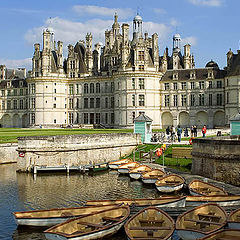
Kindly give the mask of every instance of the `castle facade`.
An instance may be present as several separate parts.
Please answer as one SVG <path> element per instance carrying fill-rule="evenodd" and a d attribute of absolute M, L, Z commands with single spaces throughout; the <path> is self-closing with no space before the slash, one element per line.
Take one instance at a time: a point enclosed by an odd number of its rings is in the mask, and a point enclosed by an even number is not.
<path fill-rule="evenodd" d="M 163 55 L 159 55 L 158 36 L 155 32 L 152 36 L 142 32 L 143 20 L 138 14 L 133 20 L 133 35 L 130 41 L 129 32 L 130 25 L 126 24 L 119 25 L 117 15 L 115 15 L 113 24 L 111 29 L 105 31 L 105 44 L 97 43 L 93 46 L 91 33 L 87 33 L 85 41 L 78 41 L 74 46 L 69 44 L 67 59 L 63 58 L 63 45 L 62 41 L 55 42 L 53 31 L 46 29 L 43 33 L 43 45 L 35 43 L 32 61 L 32 70 L 28 75 L 24 69 L 13 70 L 7 69 L 4 65 L 0 66 L 0 123 L 2 127 L 57 127 L 71 125 L 93 124 L 116 128 L 131 128 L 135 117 L 143 112 L 153 120 L 153 127 L 160 128 L 170 125 L 179 125 L 183 127 L 194 125 L 201 126 L 206 125 L 210 128 L 227 125 L 230 118 L 238 113 L 240 101 L 239 95 L 240 91 L 240 51 L 236 55 L 230 50 L 227 54 L 227 67 L 223 70 L 219 69 L 218 65 L 213 61 L 208 62 L 205 68 L 195 68 L 194 58 L 191 53 L 189 44 L 185 45 L 183 53 L 181 51 L 181 38 L 179 34 L 173 35 L 173 48 L 170 56 L 168 48 L 165 49 Z"/>

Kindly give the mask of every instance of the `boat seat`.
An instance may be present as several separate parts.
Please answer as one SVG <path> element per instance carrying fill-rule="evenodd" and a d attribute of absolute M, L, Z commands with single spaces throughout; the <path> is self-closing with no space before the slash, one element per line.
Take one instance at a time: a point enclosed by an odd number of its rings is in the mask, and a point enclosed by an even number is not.
<path fill-rule="evenodd" d="M 79 222 L 76 224 L 86 225 L 90 227 L 100 228 L 104 226 L 102 224 L 98 224 L 86 222 Z"/>
<path fill-rule="evenodd" d="M 161 227 L 149 226 L 143 226 L 145 227 L 139 226 L 134 226 L 130 227 L 130 230 L 144 230 L 142 231 L 146 230 L 144 231 L 153 230 L 171 230 L 171 228 L 166 226 Z"/>
<path fill-rule="evenodd" d="M 196 222 L 198 225 L 198 223 L 201 224 L 201 223 L 206 224 L 219 225 L 220 226 L 224 224 L 222 223 L 215 222 L 209 221 L 198 220 L 192 219 L 184 219 L 185 221 L 189 221 Z"/>
<path fill-rule="evenodd" d="M 180 183 L 180 181 L 175 181 L 167 180 L 164 182 L 168 183 L 177 184 L 175 183 Z"/>
<path fill-rule="evenodd" d="M 163 220 L 159 220 L 155 219 L 157 220 L 144 219 L 140 219 L 139 222 L 142 223 L 162 223 L 165 221 Z"/>
<path fill-rule="evenodd" d="M 85 232 L 81 231 L 77 230 L 79 231 L 72 232 L 71 235 L 81 234 Z"/>
<path fill-rule="evenodd" d="M 64 212 L 60 215 L 63 217 L 69 217 L 73 216 L 73 214 L 69 212 Z"/>
<path fill-rule="evenodd" d="M 202 217 L 215 218 L 219 219 L 222 217 L 220 216 L 213 215 L 207 214 L 203 214 L 199 213 L 198 216 Z"/>

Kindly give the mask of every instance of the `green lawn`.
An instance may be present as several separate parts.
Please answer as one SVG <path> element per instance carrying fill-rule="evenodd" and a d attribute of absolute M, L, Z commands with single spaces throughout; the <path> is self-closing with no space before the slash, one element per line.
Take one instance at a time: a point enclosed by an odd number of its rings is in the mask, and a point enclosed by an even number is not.
<path fill-rule="evenodd" d="M 17 142 L 17 138 L 19 137 L 28 136 L 39 136 L 58 135 L 67 135 L 82 134 L 113 133 L 130 133 L 134 131 L 131 129 L 32 129 L 6 128 L 0 128 L 0 144 L 3 143 L 12 143 Z"/>

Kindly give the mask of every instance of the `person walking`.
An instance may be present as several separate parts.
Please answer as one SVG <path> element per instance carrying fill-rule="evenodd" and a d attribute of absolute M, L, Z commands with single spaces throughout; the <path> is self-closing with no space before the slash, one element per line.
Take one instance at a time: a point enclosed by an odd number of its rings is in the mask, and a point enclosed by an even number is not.
<path fill-rule="evenodd" d="M 202 129 L 202 134 L 204 139 L 206 136 L 206 131 L 207 129 L 205 124 Z"/>
<path fill-rule="evenodd" d="M 184 137 L 188 137 L 189 136 L 188 133 L 188 129 L 187 126 L 184 130 Z"/>
<path fill-rule="evenodd" d="M 194 126 L 192 124 L 191 128 L 190 132 L 191 130 L 191 138 L 194 137 Z"/>
<path fill-rule="evenodd" d="M 197 127 L 198 126 L 194 125 L 194 137 L 197 137 Z"/>
<path fill-rule="evenodd" d="M 181 142 L 182 128 L 181 129 L 179 125 L 178 124 L 177 130 L 178 142 Z"/>

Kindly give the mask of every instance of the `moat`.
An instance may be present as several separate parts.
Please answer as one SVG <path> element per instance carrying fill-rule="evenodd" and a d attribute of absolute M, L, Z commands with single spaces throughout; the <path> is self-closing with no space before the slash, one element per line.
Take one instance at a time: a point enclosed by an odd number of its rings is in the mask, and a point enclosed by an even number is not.
<path fill-rule="evenodd" d="M 116 171 L 107 171 L 107 172 L 95 175 L 81 174 L 71 174 L 68 176 L 65 174 L 41 174 L 34 178 L 32 174 L 16 173 L 16 164 L 7 164 L 5 165 L 0 165 L 0 211 L 1 215 L 0 222 L 0 238 L 4 240 L 14 239 L 17 240 L 23 240 L 28 239 L 41 240 L 45 238 L 41 230 L 26 228 L 17 229 L 17 225 L 15 223 L 11 212 L 18 211 L 24 211 L 28 210 L 52 208 L 69 207 L 77 207 L 83 204 L 85 200 L 124 198 L 153 198 L 161 196 L 154 187 L 147 187 L 143 185 L 141 181 L 131 181 L 128 176 L 119 176 Z M 115 234 L 114 239 L 121 240 L 126 239 L 124 231 Z"/>

